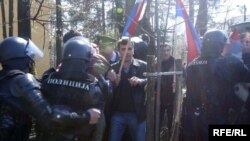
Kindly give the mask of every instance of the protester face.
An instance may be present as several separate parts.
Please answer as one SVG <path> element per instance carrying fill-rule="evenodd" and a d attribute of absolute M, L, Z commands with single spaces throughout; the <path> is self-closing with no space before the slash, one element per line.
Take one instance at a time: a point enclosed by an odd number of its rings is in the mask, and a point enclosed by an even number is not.
<path fill-rule="evenodd" d="M 170 58 L 171 54 L 171 48 L 168 46 L 166 46 L 162 48 L 162 60 L 166 60 Z"/>
<path fill-rule="evenodd" d="M 243 54 L 244 53 L 250 53 L 250 33 L 248 33 L 250 32 L 246 33 L 244 37 L 241 39 L 241 44 Z"/>
<path fill-rule="evenodd" d="M 126 54 L 125 62 L 130 62 L 132 60 L 134 53 L 134 48 L 131 42 L 126 43 L 128 44 L 120 44 L 119 52 L 122 58 L 124 58 L 122 57 Z M 126 47 L 128 47 L 127 54 L 126 53 Z"/>
<path fill-rule="evenodd" d="M 100 50 L 100 52 L 107 60 L 111 60 L 114 50 L 114 48 L 112 47 L 107 47 L 107 48 Z"/>

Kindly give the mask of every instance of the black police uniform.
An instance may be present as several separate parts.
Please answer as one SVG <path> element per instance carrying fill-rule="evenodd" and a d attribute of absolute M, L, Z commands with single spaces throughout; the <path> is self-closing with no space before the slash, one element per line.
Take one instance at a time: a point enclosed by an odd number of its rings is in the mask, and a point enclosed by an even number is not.
<path fill-rule="evenodd" d="M 34 55 L 30 52 L 37 47 L 29 40 L 25 40 L 21 38 L 17 37 L 9 37 L 0 42 L 0 62 L 3 68 L 0 72 L 0 140 L 3 141 L 17 141 L 15 140 L 21 141 L 28 140 L 32 122 L 31 117 L 28 115 L 31 114 L 37 117 L 45 117 L 46 113 L 45 109 L 48 109 L 47 113 L 52 112 L 49 108 L 45 107 L 47 102 L 40 98 L 39 85 L 32 75 L 26 74 L 29 70 L 33 62 L 29 55 Z M 37 113 L 36 114 L 36 110 L 42 110 Z M 28 49 L 32 49 L 29 52 Z"/>
<path fill-rule="evenodd" d="M 52 108 L 48 105 L 47 101 L 42 97 L 40 89 L 40 85 L 38 81 L 32 75 L 28 73 L 32 66 L 33 61 L 32 58 L 37 57 L 42 54 L 41 53 L 36 45 L 32 41 L 28 40 L 18 37 L 10 37 L 3 40 L 0 44 L 0 62 L 4 68 L 0 72 L 0 101 L 1 99 L 0 108 L 1 112 L 0 117 L 0 141 L 24 141 L 28 140 L 32 122 L 31 115 L 39 123 L 45 127 L 48 127 L 52 129 L 59 129 L 63 126 L 64 127 L 71 126 L 77 124 L 86 124 L 90 118 L 84 113 L 78 114 L 74 112 L 70 112 L 65 109 L 61 110 Z"/>
<path fill-rule="evenodd" d="M 234 85 L 239 82 L 250 82 L 250 73 L 247 67 L 243 63 L 242 61 L 235 57 L 230 55 L 226 56 L 221 56 L 220 54 L 227 40 L 221 39 L 220 43 L 220 38 L 225 36 L 219 31 L 209 31 L 204 35 L 203 42 L 203 47 L 201 51 L 201 57 L 199 57 L 189 64 L 187 70 L 187 90 L 186 97 L 184 100 L 183 107 L 182 124 L 183 130 L 182 135 L 182 140 L 191 141 L 204 141 L 208 140 L 208 130 L 210 124 L 231 124 L 234 122 L 230 115 L 232 110 L 237 108 L 236 106 L 240 104 L 240 100 L 236 96 L 234 93 Z"/>
<path fill-rule="evenodd" d="M 21 141 L 28 140 L 29 135 L 32 123 L 31 121 L 31 117 L 29 117 L 28 113 L 23 111 L 23 110 L 20 105 L 22 105 L 21 104 L 11 92 L 10 87 L 12 82 L 12 78 L 16 76 L 14 75 L 22 74 L 22 72 L 17 72 L 19 71 L 13 72 L 5 72 L 1 71 L 0 74 L 0 96 L 1 94 L 0 109 L 1 113 L 0 114 L 0 140 L 2 141 L 6 140 L 11 141 L 19 140 Z M 19 122 L 22 121 L 24 122 Z"/>
<path fill-rule="evenodd" d="M 87 72 L 88 63 L 91 56 L 91 51 L 89 45 L 80 37 L 69 39 L 64 46 L 63 60 L 60 67 L 57 71 L 47 75 L 47 78 L 42 81 L 42 90 L 44 95 L 50 104 L 54 107 L 61 109 L 65 109 L 79 113 L 87 112 L 86 111 L 91 108 L 95 108 L 100 109 L 103 113 L 104 103 L 104 96 L 101 89 L 102 82 L 94 80 L 90 78 Z M 46 129 L 39 128 L 40 140 L 53 141 L 60 140 L 67 141 L 76 140 L 85 141 L 93 139 L 96 127 L 96 125 L 90 124 L 89 125 L 87 121 L 85 125 L 76 124 L 69 127 L 64 127 L 60 132 Z"/>
<path fill-rule="evenodd" d="M 245 107 L 247 110 L 247 124 L 250 124 L 250 95 L 248 95 L 248 97 L 245 103 Z M 250 53 L 244 53 L 242 56 L 243 59 L 245 64 L 249 69 L 250 67 Z M 250 92 L 250 90 L 248 87 L 248 92 Z"/>
<path fill-rule="evenodd" d="M 44 95 L 50 104 L 54 107 L 65 109 L 67 109 L 70 111 L 74 111 L 78 113 L 81 113 L 88 110 L 88 109 L 93 108 L 103 109 L 104 103 L 103 96 L 99 86 L 98 82 L 94 82 L 88 79 L 88 74 L 84 73 L 80 74 L 80 73 L 71 74 L 70 77 L 66 73 L 62 72 L 54 72 L 43 82 L 43 86 L 42 90 Z M 87 123 L 83 126 L 77 125 L 63 129 L 63 131 L 58 133 L 53 133 L 53 131 L 41 131 L 45 134 L 50 134 L 53 135 L 49 137 L 45 140 L 54 140 L 60 138 L 66 138 L 63 140 L 72 140 L 76 139 L 81 140 L 88 140 L 92 138 L 96 125 L 90 125 Z"/>

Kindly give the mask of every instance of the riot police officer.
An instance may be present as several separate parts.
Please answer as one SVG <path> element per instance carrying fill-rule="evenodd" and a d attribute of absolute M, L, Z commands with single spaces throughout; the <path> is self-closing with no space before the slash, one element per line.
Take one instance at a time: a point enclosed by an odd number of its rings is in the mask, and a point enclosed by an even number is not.
<path fill-rule="evenodd" d="M 80 113 L 72 112 L 68 111 L 67 109 L 51 108 L 41 94 L 40 85 L 33 75 L 29 73 L 33 68 L 35 59 L 43 58 L 43 53 L 39 49 L 31 40 L 26 40 L 22 38 L 18 37 L 9 37 L 0 42 L 0 62 L 3 68 L 0 72 L 0 108 L 1 112 L 0 117 L 0 140 L 3 141 L 23 141 L 28 140 L 32 122 L 31 115 L 39 124 L 51 129 L 59 130 L 63 127 L 70 127 L 76 125 L 82 125 L 86 124 L 91 121 L 95 124 L 96 120 L 92 121 L 93 119 L 92 111 L 84 111 Z"/>
<path fill-rule="evenodd" d="M 204 141 L 208 140 L 208 129 L 210 124 L 231 124 L 233 123 L 230 112 L 237 107 L 234 107 L 239 101 L 238 97 L 234 94 L 234 85 L 239 82 L 250 82 L 250 73 L 248 69 L 241 60 L 232 55 L 224 56 L 221 55 L 223 48 L 229 45 L 228 36 L 221 30 L 214 29 L 208 31 L 204 34 L 202 42 L 201 55 L 188 65 L 187 70 L 187 90 L 186 97 L 183 104 L 184 109 L 184 113 L 182 119 L 183 132 L 182 133 L 182 140 L 193 141 Z"/>
<path fill-rule="evenodd" d="M 81 113 L 90 109 L 94 108 L 102 113 L 104 106 L 104 97 L 100 86 L 102 82 L 98 81 L 95 77 L 92 76 L 87 72 L 89 68 L 91 60 L 93 57 L 93 49 L 87 39 L 79 36 L 80 37 L 74 37 L 69 40 L 64 44 L 63 49 L 63 53 L 62 60 L 58 68 L 55 72 L 50 73 L 42 83 L 42 91 L 44 95 L 51 105 L 60 109 L 67 109 L 70 111 L 76 111 L 76 113 Z M 75 140 L 85 141 L 90 140 L 93 138 L 96 127 L 96 124 L 87 124 L 85 125 L 81 125 L 64 128 L 61 132 L 56 132 L 52 130 L 44 129 L 40 129 L 41 140 L 49 140 L 53 141 L 58 140 L 68 141 Z"/>

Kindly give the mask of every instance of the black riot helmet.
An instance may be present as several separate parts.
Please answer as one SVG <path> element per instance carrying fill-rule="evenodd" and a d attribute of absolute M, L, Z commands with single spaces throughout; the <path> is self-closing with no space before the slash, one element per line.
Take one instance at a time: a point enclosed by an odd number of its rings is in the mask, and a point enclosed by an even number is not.
<path fill-rule="evenodd" d="M 5 39 L 0 43 L 0 62 L 2 63 L 8 60 L 14 59 L 16 58 L 20 58 L 29 57 L 34 60 L 34 59 L 38 59 L 43 57 L 43 52 L 29 39 L 27 39 L 27 40 L 20 37 L 9 37 Z"/>
<path fill-rule="evenodd" d="M 84 60 L 88 62 L 90 61 L 90 59 L 94 53 L 94 49 L 92 48 L 91 44 L 88 39 L 80 36 L 78 37 L 74 37 L 69 40 L 64 44 L 63 49 L 63 53 L 62 60 L 63 60 L 78 59 Z"/>
<path fill-rule="evenodd" d="M 206 57 L 216 57 L 220 56 L 222 52 L 225 45 L 228 44 L 229 44 L 229 39 L 225 31 L 220 30 L 216 29 L 211 29 L 213 30 L 208 30 L 204 35 L 202 39 L 202 45 L 201 52 L 201 56 Z"/>
<path fill-rule="evenodd" d="M 29 39 L 26 40 L 26 39 L 20 37 L 16 37 L 12 36 L 12 37 L 5 38 L 0 44 L 0 62 L 3 66 L 3 68 L 16 69 L 25 69 L 30 66 L 28 64 L 31 62 L 35 62 L 33 61 L 43 57 L 43 52 Z"/>

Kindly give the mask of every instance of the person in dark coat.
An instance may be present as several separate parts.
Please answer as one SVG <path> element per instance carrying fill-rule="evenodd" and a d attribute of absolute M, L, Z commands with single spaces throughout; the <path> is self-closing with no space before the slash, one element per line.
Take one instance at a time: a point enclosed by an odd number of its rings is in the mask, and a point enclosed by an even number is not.
<path fill-rule="evenodd" d="M 245 63 L 248 67 L 249 69 L 250 67 L 250 32 L 248 31 L 246 31 L 242 33 L 241 32 L 240 39 L 242 51 L 242 57 Z M 245 103 L 245 107 L 247 110 L 247 115 L 246 124 L 250 124 L 250 94 L 249 94 L 250 92 L 249 83 L 247 84 L 248 86 L 248 93 L 245 93 L 245 95 L 237 93 L 239 94 L 238 97 L 240 97 L 241 100 Z"/>
<path fill-rule="evenodd" d="M 52 106 L 61 109 L 66 109 L 70 111 L 74 111 L 78 113 L 86 112 L 89 116 L 88 121 L 85 125 L 73 125 L 69 127 L 61 128 L 63 129 L 59 131 L 53 130 L 46 128 L 38 128 L 39 140 L 50 141 L 72 141 L 76 140 L 83 141 L 93 140 L 95 137 L 96 126 L 103 110 L 105 101 L 104 100 L 104 96 L 102 86 L 105 85 L 105 81 L 98 81 L 93 75 L 97 76 L 103 70 L 93 70 L 96 72 L 91 75 L 89 74 L 89 66 L 95 65 L 91 64 L 94 54 L 93 53 L 94 51 L 90 43 L 86 38 L 78 36 L 80 37 L 74 37 L 70 39 L 64 44 L 63 51 L 63 55 L 61 63 L 56 71 L 51 73 L 46 77 L 42 81 L 42 91 L 44 96 Z"/>
<path fill-rule="evenodd" d="M 110 141 L 120 141 L 125 131 L 127 130 L 130 137 L 130 141 L 145 141 L 146 116 L 145 93 L 144 88 L 147 82 L 147 80 L 143 74 L 146 70 L 147 63 L 143 61 L 138 59 L 133 58 L 134 52 L 134 46 L 133 42 L 129 42 L 129 38 L 121 38 L 118 42 L 118 49 L 122 59 L 124 56 L 124 63 L 122 66 L 122 60 L 112 65 L 112 69 L 114 70 L 113 75 L 109 75 L 108 78 L 111 80 L 113 88 L 113 98 L 111 102 L 111 119 Z M 125 50 L 128 45 L 128 50 L 126 54 Z"/>
<path fill-rule="evenodd" d="M 248 68 L 243 64 L 250 60 L 244 60 L 244 62 L 232 55 L 223 56 L 221 55 L 223 48 L 229 46 L 229 42 L 227 34 L 223 31 L 217 29 L 213 29 L 208 31 L 204 34 L 202 42 L 201 55 L 189 64 L 187 68 L 187 90 L 183 105 L 182 126 L 182 133 L 181 139 L 185 141 L 208 141 L 208 134 L 209 125 L 214 124 L 232 124 L 232 118 L 230 113 L 235 107 L 239 102 L 240 99 L 235 95 L 234 91 L 234 87 L 236 83 L 243 82 L 250 82 L 250 72 Z"/>
<path fill-rule="evenodd" d="M 173 85 L 174 87 L 173 75 L 169 75 L 167 76 L 161 76 L 161 82 L 160 107 L 160 125 L 163 127 L 167 127 L 169 132 L 170 131 L 171 131 L 172 126 L 173 114 L 174 100 L 174 96 Z M 161 51 L 162 55 L 161 57 L 161 61 L 157 60 L 157 62 L 161 62 L 161 72 L 165 72 L 174 71 L 175 60 L 173 56 L 171 54 L 171 47 L 169 44 L 165 44 L 160 46 Z M 163 125 L 164 119 L 164 115 L 166 114 L 167 116 L 167 125 Z"/>
<path fill-rule="evenodd" d="M 77 113 L 64 108 L 60 109 L 51 106 L 42 94 L 40 88 L 41 88 L 40 84 L 34 76 L 30 73 L 33 69 L 35 61 L 43 57 L 43 53 L 31 40 L 13 36 L 5 39 L 0 43 L 0 62 L 3 68 L 0 72 L 0 140 L 3 141 L 27 141 L 29 138 L 29 134 L 31 130 L 32 118 L 39 124 L 48 129 L 53 130 L 60 130 L 63 126 L 65 128 L 77 125 L 83 125 L 87 124 L 90 120 L 98 117 L 93 118 L 93 114 L 90 112 L 84 111 Z M 94 124 L 97 121 L 93 121 Z"/>
<path fill-rule="evenodd" d="M 147 42 L 143 41 L 141 38 L 134 36 L 136 37 L 132 37 L 131 40 L 134 44 L 134 58 L 141 60 L 146 61 L 148 53 L 148 46 Z"/>

